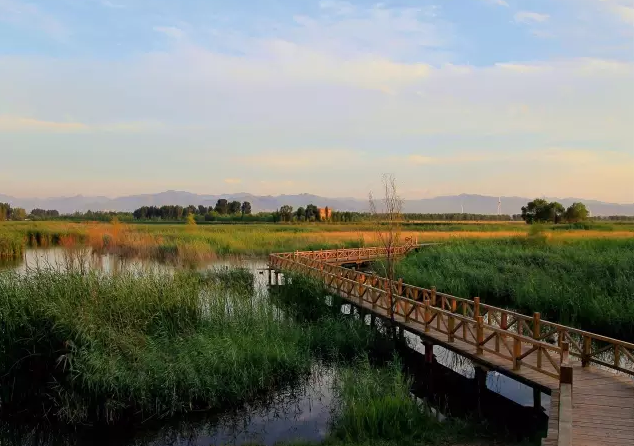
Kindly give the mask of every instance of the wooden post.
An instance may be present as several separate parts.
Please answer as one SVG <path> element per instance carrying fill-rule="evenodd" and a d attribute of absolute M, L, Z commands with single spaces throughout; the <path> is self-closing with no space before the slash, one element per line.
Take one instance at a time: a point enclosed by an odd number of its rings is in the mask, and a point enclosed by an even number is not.
<path fill-rule="evenodd" d="M 474 300 L 474 314 L 473 316 L 476 321 L 480 315 L 480 298 L 478 297 L 474 297 L 473 302 Z"/>
<path fill-rule="evenodd" d="M 425 312 L 424 318 L 425 326 L 425 332 L 429 332 L 430 330 L 431 311 L 430 306 L 430 302 L 429 298 L 424 300 Z"/>
<path fill-rule="evenodd" d="M 540 336 L 540 312 L 534 312 L 533 319 L 533 339 L 539 340 Z M 542 366 L 542 350 L 540 346 L 537 350 L 537 356 L 536 365 L 539 370 Z"/>
<path fill-rule="evenodd" d="M 503 312 L 501 315 L 501 319 L 500 328 L 503 330 L 508 330 L 508 314 Z"/>
<path fill-rule="evenodd" d="M 513 370 L 519 370 L 521 366 L 521 360 L 518 359 L 521 355 L 521 342 L 519 338 L 518 337 L 514 337 L 513 350 Z"/>
<path fill-rule="evenodd" d="M 423 342 L 425 349 L 425 363 L 430 364 L 434 363 L 433 362 L 433 343 L 432 343 L 428 341 L 423 341 Z"/>
<path fill-rule="evenodd" d="M 569 342 L 562 342 L 562 347 L 560 361 L 560 384 L 568 384 L 572 385 L 573 381 L 573 370 L 569 360 Z"/>
<path fill-rule="evenodd" d="M 464 319 L 462 325 L 462 339 L 465 340 L 467 339 L 467 323 Z M 462 313 L 464 318 L 468 317 L 467 316 L 467 303 L 463 301 L 462 306 Z"/>
<path fill-rule="evenodd" d="M 453 315 L 453 313 L 455 313 L 457 309 L 457 304 L 456 299 L 452 299 L 450 305 L 451 314 L 448 317 L 448 332 L 449 330 L 448 338 L 448 342 L 454 342 L 455 336 L 454 329 L 455 331 L 455 319 Z"/>
<path fill-rule="evenodd" d="M 485 389 L 486 389 L 486 381 L 488 372 L 487 369 L 481 366 L 475 366 L 474 368 L 475 374 L 474 379 L 479 393 L 480 392 Z"/>
<path fill-rule="evenodd" d="M 582 367 L 586 367 L 590 364 L 591 352 L 591 338 L 587 336 L 586 335 L 583 339 L 582 365 Z"/>
<path fill-rule="evenodd" d="M 401 296 L 403 295 L 403 279 L 401 278 L 399 278 L 398 283 L 398 295 Z"/>
<path fill-rule="evenodd" d="M 478 355 L 482 355 L 484 353 L 483 349 L 484 335 L 484 329 L 483 318 L 482 316 L 478 316 L 477 321 L 477 353 Z"/>
<path fill-rule="evenodd" d="M 534 409 L 538 411 L 542 411 L 541 398 L 542 392 L 538 389 L 537 388 L 533 388 L 533 395 Z"/>
<path fill-rule="evenodd" d="M 434 285 L 431 289 L 431 304 L 432 306 L 436 306 L 437 302 L 436 303 L 437 298 L 436 293 L 436 288 Z"/>

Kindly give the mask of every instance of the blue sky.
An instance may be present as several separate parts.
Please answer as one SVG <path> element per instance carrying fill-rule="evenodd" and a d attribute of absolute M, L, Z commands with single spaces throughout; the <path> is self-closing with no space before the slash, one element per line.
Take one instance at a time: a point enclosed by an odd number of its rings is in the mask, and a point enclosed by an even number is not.
<path fill-rule="evenodd" d="M 383 172 L 395 173 L 403 197 L 418 198 L 463 192 L 502 195 L 580 197 L 634 203 L 634 0 L 470 0 L 370 2 L 245 0 L 240 2 L 178 0 L 0 0 L 0 193 L 22 196 L 93 194 L 113 196 L 175 189 L 203 193 L 248 192 L 263 194 L 310 192 L 323 195 L 362 197 L 376 187 Z"/>

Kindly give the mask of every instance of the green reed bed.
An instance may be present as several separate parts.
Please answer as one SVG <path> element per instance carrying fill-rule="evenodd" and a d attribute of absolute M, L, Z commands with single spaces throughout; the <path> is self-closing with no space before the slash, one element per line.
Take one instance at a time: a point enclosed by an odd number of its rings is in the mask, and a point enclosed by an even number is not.
<path fill-rule="evenodd" d="M 34 269 L 24 274 L 8 271 L 0 272 L 0 405 L 3 414 L 28 413 L 36 418 L 44 416 L 72 424 L 90 422 L 102 423 L 163 417 L 192 410 L 223 409 L 240 404 L 309 372 L 312 362 L 319 358 L 337 362 L 376 350 L 392 348 L 360 321 L 345 317 L 322 303 L 313 305 L 321 311 L 303 319 L 293 317 L 292 305 L 279 305 L 253 290 L 253 275 L 243 269 L 219 269 L 204 273 L 178 270 L 172 273 L 132 270 L 109 275 L 76 267 L 71 262 L 66 269 Z M 284 289 L 286 302 L 309 302 L 312 284 L 299 278 Z"/>
<path fill-rule="evenodd" d="M 0 273 L 0 319 L 2 323 L 0 342 L 0 390 L 3 412 L 28 408 L 35 417 L 45 415 L 73 423 L 91 421 L 108 422 L 131 417 L 143 419 L 197 409 L 218 408 L 237 404 L 273 387 L 279 382 L 307 372 L 310 366 L 310 352 L 306 344 L 302 327 L 279 317 L 278 311 L 264 300 L 209 283 L 196 273 L 178 272 L 174 274 L 125 273 L 109 276 L 94 272 L 83 274 L 72 271 L 37 270 L 24 275 L 8 272 Z"/>
<path fill-rule="evenodd" d="M 0 233 L 0 259 L 18 259 L 22 257 L 25 249 L 24 244 L 23 238 L 19 235 L 12 233 Z"/>
<path fill-rule="evenodd" d="M 367 444 L 381 441 L 394 444 L 427 445 L 454 442 L 482 436 L 476 433 L 474 427 L 466 423 L 451 419 L 441 422 L 430 412 L 430 407 L 410 394 L 411 381 L 402 371 L 401 365 L 396 360 L 383 367 L 372 366 L 367 359 L 358 361 L 354 366 L 342 369 L 338 376 L 335 387 L 337 405 L 334 409 L 334 415 L 331 436 L 342 443 Z"/>
<path fill-rule="evenodd" d="M 484 303 L 511 308 L 529 314 L 535 311 L 541 312 L 542 319 L 573 325 L 583 329 L 630 341 L 634 340 L 634 239 L 584 239 L 565 241 L 549 240 L 538 233 L 531 237 L 500 240 L 456 241 L 425 249 L 402 260 L 397 267 L 399 276 L 406 282 L 425 287 L 436 286 L 440 291 L 463 297 L 480 296 Z"/>

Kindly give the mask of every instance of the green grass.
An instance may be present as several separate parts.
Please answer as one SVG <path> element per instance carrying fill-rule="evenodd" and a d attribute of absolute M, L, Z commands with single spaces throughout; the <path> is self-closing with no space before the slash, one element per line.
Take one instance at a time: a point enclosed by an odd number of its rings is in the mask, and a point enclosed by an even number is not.
<path fill-rule="evenodd" d="M 339 375 L 336 387 L 338 406 L 336 410 L 331 435 L 337 439 L 343 441 L 365 442 L 373 440 L 399 441 L 403 444 L 434 444 L 440 439 L 446 440 L 449 433 L 455 434 L 456 439 L 461 434 L 460 428 L 452 423 L 441 423 L 430 414 L 427 407 L 413 398 L 410 393 L 411 381 L 402 373 L 400 364 L 394 362 L 383 368 L 375 368 L 367 360 L 358 362 L 354 367 L 343 369 Z"/>
<path fill-rule="evenodd" d="M 262 299 L 232 291 L 225 287 L 207 283 L 198 273 L 178 272 L 174 274 L 126 273 L 108 276 L 93 272 L 82 274 L 72 271 L 51 271 L 39 270 L 27 275 L 5 272 L 0 274 L 0 318 L 3 322 L 3 335 L 0 341 L 0 377 L 3 409 L 31 407 L 36 417 L 44 409 L 49 415 L 69 423 L 90 421 L 111 422 L 127 417 L 167 416 L 188 410 L 226 407 L 237 404 L 309 370 L 311 358 L 302 326 L 280 318 L 275 308 Z"/>
<path fill-rule="evenodd" d="M 36 418 L 44 414 L 70 424 L 90 422 L 103 423 L 168 416 L 193 410 L 223 409 L 241 404 L 309 372 L 312 363 L 317 357 L 336 362 L 370 352 L 379 341 L 375 332 L 360 322 L 325 310 L 320 317 L 302 321 L 291 317 L 291 312 L 253 291 L 253 276 L 244 269 L 222 269 L 205 273 L 178 270 L 172 274 L 147 271 L 132 271 L 109 275 L 93 271 L 37 269 L 24 274 L 8 271 L 0 272 L 0 319 L 2 323 L 0 342 L 0 394 L 3 411 L 29 411 Z M 297 280 L 294 286 L 286 286 L 286 300 L 305 301 L 308 284 Z"/>
<path fill-rule="evenodd" d="M 0 271 L 0 316 L 2 332 L 0 339 L 0 406 L 5 414 L 29 414 L 36 420 L 60 421 L 72 425 L 143 421 L 195 410 L 224 410 L 244 404 L 307 375 L 315 361 L 329 361 L 339 370 L 335 390 L 337 405 L 333 408 L 332 430 L 324 444 L 333 446 L 449 444 L 471 438 L 486 438 L 481 429 L 460 421 L 438 422 L 409 394 L 410 382 L 398 363 L 372 362 L 355 358 L 393 358 L 393 343 L 357 319 L 341 315 L 337 301 L 333 306 L 324 305 L 326 293 L 322 285 L 302 276 L 290 276 L 273 299 L 266 299 L 248 286 L 254 279 L 245 269 L 222 269 L 205 273 L 178 270 L 173 273 L 137 271 L 109 275 L 75 270 L 36 269 L 24 274 Z"/>
<path fill-rule="evenodd" d="M 582 239 L 571 241 L 552 241 L 537 232 L 533 237 L 499 240 L 457 241 L 425 249 L 404 259 L 397 267 L 397 273 L 405 282 L 426 287 L 436 286 L 440 291 L 463 297 L 479 296 L 484 303 L 511 308 L 529 314 L 539 311 L 543 319 L 573 325 L 589 331 L 630 341 L 634 340 L 634 239 Z"/>
<path fill-rule="evenodd" d="M 216 256 L 236 255 L 261 256 L 274 252 L 285 252 L 299 250 L 310 250 L 377 245 L 375 227 L 370 223 L 338 224 L 324 223 L 290 224 L 210 225 L 191 226 L 180 224 L 140 224 L 74 223 L 59 221 L 45 222 L 0 222 L 0 256 L 18 258 L 25 247 L 88 244 L 98 251 L 112 252 L 131 257 L 148 257 L 165 261 L 182 260 L 193 262 L 207 260 Z M 415 223 L 403 223 L 404 235 L 417 236 L 421 242 L 440 241 L 455 237 L 468 238 L 474 237 L 491 238 L 525 235 L 531 227 L 520 222 L 462 223 L 449 222 Z M 622 238 L 634 236 L 634 223 L 622 224 L 587 222 L 582 224 L 568 225 L 552 225 L 542 228 L 557 237 L 604 237 Z M 10 240 L 10 247 L 6 249 L 7 242 L 2 240 Z"/>

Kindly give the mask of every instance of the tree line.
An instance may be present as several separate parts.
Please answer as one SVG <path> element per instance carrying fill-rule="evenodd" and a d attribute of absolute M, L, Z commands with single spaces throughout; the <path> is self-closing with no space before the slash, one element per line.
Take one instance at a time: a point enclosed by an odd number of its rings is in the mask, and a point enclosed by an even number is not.
<path fill-rule="evenodd" d="M 36 208 L 28 212 L 24 208 L 13 207 L 8 203 L 0 203 L 0 221 L 42 220 L 109 221 L 116 217 L 120 221 L 186 221 L 191 214 L 196 222 L 260 222 L 266 223 L 289 222 L 318 222 L 325 221 L 339 223 L 370 221 L 373 217 L 369 212 L 332 211 L 326 206 L 322 211 L 312 203 L 295 209 L 289 205 L 285 205 L 274 211 L 253 213 L 251 203 L 219 199 L 214 206 L 195 205 L 183 206 L 175 205 L 153 206 L 144 206 L 132 212 L 97 211 L 76 212 L 62 215 L 58 210 L 48 210 Z M 587 220 L 594 221 L 634 221 L 634 216 L 602 216 L 590 217 L 588 209 L 583 203 L 574 203 L 567 208 L 557 202 L 549 202 L 543 199 L 535 199 L 522 208 L 522 214 L 506 215 L 474 214 L 470 213 L 402 213 L 404 221 L 524 221 L 529 224 L 536 223 L 574 223 Z"/>
<path fill-rule="evenodd" d="M 215 206 L 208 206 L 201 205 L 197 206 L 191 205 L 183 207 L 178 205 L 150 206 L 144 206 L 135 210 L 132 214 L 135 220 L 151 220 L 155 219 L 168 220 L 182 220 L 186 219 L 191 215 L 206 219 L 217 216 L 234 216 L 239 215 L 243 217 L 252 214 L 252 208 L 250 202 L 229 201 L 225 199 L 219 199 Z"/>
<path fill-rule="evenodd" d="M 566 208 L 560 202 L 549 202 L 546 200 L 537 198 L 521 208 L 522 212 L 521 217 L 527 224 L 540 223 L 554 223 L 556 224 L 565 222 L 570 223 L 574 223 L 587 220 L 589 213 L 584 203 L 576 202 Z"/>

